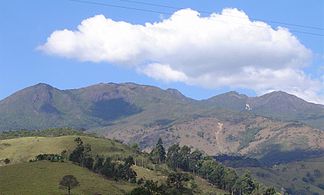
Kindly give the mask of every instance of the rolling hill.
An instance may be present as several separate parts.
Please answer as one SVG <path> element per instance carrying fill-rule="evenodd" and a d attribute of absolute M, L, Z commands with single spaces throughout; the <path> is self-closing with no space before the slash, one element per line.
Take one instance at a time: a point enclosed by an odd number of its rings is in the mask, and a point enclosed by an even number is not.
<path fill-rule="evenodd" d="M 70 163 L 58 163 L 41 161 L 43 162 L 24 163 L 11 165 L 0 167 L 0 185 L 1 193 L 6 194 L 23 194 L 27 195 L 44 194 L 55 194 L 60 195 L 66 193 L 66 191 L 59 189 L 59 182 L 64 175 L 74 175 L 80 183 L 80 186 L 72 190 L 72 194 L 92 194 L 96 193 L 101 194 L 117 194 L 115 195 L 124 194 L 137 186 L 126 182 L 118 182 L 105 179 L 98 175 L 86 169 Z"/>
<path fill-rule="evenodd" d="M 13 164 L 24 162 L 27 162 L 32 159 L 37 155 L 47 153 L 56 154 L 60 154 L 64 150 L 71 152 L 75 147 L 74 139 L 79 137 L 85 142 L 91 145 L 92 149 L 91 154 L 97 154 L 102 155 L 108 157 L 108 156 L 116 158 L 124 158 L 134 153 L 134 151 L 130 148 L 125 145 L 108 139 L 85 136 L 69 135 L 70 136 L 48 137 L 25 137 L 9 139 L 0 140 L 0 159 L 9 158 Z"/>
<path fill-rule="evenodd" d="M 7 158 L 11 160 L 9 164 L 0 163 L 0 184 L 1 193 L 8 194 L 62 194 L 65 192 L 58 188 L 58 183 L 63 176 L 71 174 L 75 176 L 80 183 L 80 186 L 72 190 L 72 194 L 92 194 L 115 195 L 127 193 L 139 185 L 126 182 L 107 179 L 86 169 L 69 162 L 53 162 L 45 161 L 27 162 L 37 155 L 45 153 L 59 154 L 64 150 L 70 152 L 75 146 L 74 139 L 79 136 L 85 143 L 90 144 L 92 149 L 91 155 L 96 156 L 97 154 L 117 160 L 132 156 L 139 162 L 145 162 L 145 167 L 133 165 L 133 168 L 136 172 L 138 178 L 156 181 L 161 184 L 166 182 L 168 173 L 171 172 L 166 165 L 157 169 L 150 161 L 145 153 L 140 153 L 136 151 L 128 146 L 112 140 L 90 136 L 83 134 L 82 136 L 76 135 L 53 136 L 52 134 L 55 130 L 47 131 L 47 136 L 43 137 L 38 136 L 30 137 L 24 137 L 20 135 L 15 138 L 5 139 L 0 139 L 0 162 Z M 226 191 L 217 188 L 203 179 L 197 176 L 193 176 L 196 185 L 195 194 L 226 194 Z M 63 132 L 59 128 L 58 132 Z M 72 133 L 70 130 L 66 132 Z"/>

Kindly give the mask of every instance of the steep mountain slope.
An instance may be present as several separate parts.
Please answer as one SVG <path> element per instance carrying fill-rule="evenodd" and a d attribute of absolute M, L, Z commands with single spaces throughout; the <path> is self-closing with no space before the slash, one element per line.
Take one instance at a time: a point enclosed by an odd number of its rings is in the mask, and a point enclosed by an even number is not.
<path fill-rule="evenodd" d="M 56 127 L 90 128 L 104 126 L 127 117 L 140 114 L 145 116 L 141 123 L 146 123 L 165 118 L 171 118 L 179 112 L 181 112 L 181 108 L 185 107 L 191 100 L 183 96 L 178 92 L 174 90 L 162 90 L 155 87 L 138 85 L 133 83 L 117 84 L 109 83 L 111 84 L 99 84 L 84 88 L 73 90 L 60 90 L 45 84 L 40 84 L 24 89 L 1 101 L 0 102 L 0 130 L 29 129 L 40 129 Z"/>
<path fill-rule="evenodd" d="M 40 129 L 58 126 L 59 127 L 63 126 L 86 127 L 96 122 L 97 121 L 90 121 L 85 114 L 79 102 L 75 101 L 74 97 L 68 92 L 60 90 L 45 84 L 37 84 L 37 85 L 21 90 L 5 99 L 0 102 L 0 130 L 23 129 Z"/>
<path fill-rule="evenodd" d="M 236 111 L 247 111 L 261 116 L 273 118 L 278 120 L 289 121 L 299 121 L 314 127 L 317 128 L 324 129 L 324 106 L 322 105 L 307 102 L 293 95 L 280 91 L 276 91 L 257 97 L 248 97 L 244 95 L 240 94 L 236 92 L 231 92 L 219 95 L 211 98 L 203 102 L 206 104 L 213 107 Z"/>
<path fill-rule="evenodd" d="M 210 155 L 214 155 L 222 153 L 231 154 L 239 154 L 246 155 L 258 158 L 262 158 L 271 153 L 292 152 L 296 150 L 309 151 L 320 151 L 324 149 L 324 132 L 299 123 L 287 122 L 280 122 L 262 117 L 251 116 L 242 114 L 242 116 L 234 115 L 231 119 L 230 115 L 225 118 L 217 115 L 201 116 L 194 119 L 183 121 L 177 121 L 167 126 L 156 125 L 145 127 L 138 127 L 133 126 L 128 129 L 111 129 L 110 127 L 97 129 L 97 132 L 103 132 L 106 137 L 122 139 L 125 143 L 139 143 L 143 149 L 149 150 L 156 142 L 158 137 L 162 137 L 166 145 L 169 146 L 174 143 L 179 143 L 182 145 L 189 145 L 204 151 Z"/>
<path fill-rule="evenodd" d="M 324 149 L 324 132 L 306 125 L 316 120 L 318 125 L 324 121 L 321 117 L 324 112 L 323 106 L 309 103 L 292 95 L 282 92 L 276 92 L 253 98 L 235 92 L 231 92 L 216 96 L 207 100 L 198 101 L 187 98 L 175 89 L 163 90 L 157 87 L 127 83 L 119 84 L 110 83 L 95 85 L 79 89 L 65 90 L 60 90 L 45 84 L 39 84 L 22 90 L 5 99 L 0 102 L 0 130 L 21 129 L 38 129 L 56 127 L 64 127 L 83 128 L 90 132 L 95 132 L 104 136 L 121 140 L 127 143 L 140 143 L 141 148 L 148 150 L 156 143 L 158 137 L 162 137 L 167 147 L 175 143 L 186 144 L 205 151 L 211 155 L 222 153 L 248 155 L 261 158 L 272 152 L 288 152 L 297 150 L 310 151 L 320 151 Z"/>

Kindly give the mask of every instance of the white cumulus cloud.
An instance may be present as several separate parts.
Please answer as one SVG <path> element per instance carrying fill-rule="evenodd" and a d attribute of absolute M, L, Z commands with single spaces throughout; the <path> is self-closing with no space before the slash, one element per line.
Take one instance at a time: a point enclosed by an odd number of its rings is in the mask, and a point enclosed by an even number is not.
<path fill-rule="evenodd" d="M 170 82 L 183 82 L 187 84 L 211 88 L 227 86 L 234 88 L 239 87 L 253 89 L 259 94 L 274 90 L 283 90 L 314 102 L 323 103 L 324 99 L 318 96 L 323 87 L 323 83 L 306 75 L 301 69 L 310 64 L 312 53 L 287 29 L 279 27 L 275 29 L 263 22 L 250 20 L 244 12 L 237 9 L 224 9 L 220 14 L 214 13 L 204 18 L 196 11 L 189 9 L 184 9 L 176 12 L 170 17 L 154 23 L 147 23 L 143 25 L 133 24 L 122 21 L 115 21 L 102 15 L 99 15 L 83 20 L 76 30 L 56 30 L 48 37 L 47 42 L 38 48 L 46 53 L 63 57 L 77 59 L 81 61 L 103 62 L 130 67 L 139 72 L 155 79 Z"/>

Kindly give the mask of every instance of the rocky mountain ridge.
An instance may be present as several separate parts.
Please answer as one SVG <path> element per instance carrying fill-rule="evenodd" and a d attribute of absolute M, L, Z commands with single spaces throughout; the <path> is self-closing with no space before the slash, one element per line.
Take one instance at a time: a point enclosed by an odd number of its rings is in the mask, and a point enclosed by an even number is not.
<path fill-rule="evenodd" d="M 297 150 L 310 151 L 316 151 L 324 149 L 324 131 L 319 129 L 324 122 L 324 109 L 322 105 L 312 104 L 292 95 L 282 92 L 274 92 L 258 97 L 250 97 L 234 92 L 230 92 L 212 97 L 206 100 L 194 100 L 186 97 L 175 89 L 164 90 L 157 87 L 130 83 L 117 84 L 113 83 L 103 83 L 78 89 L 60 90 L 49 85 L 41 83 L 21 90 L 6 98 L 0 102 L 0 130 L 27 129 L 41 129 L 55 127 L 71 127 L 97 133 L 107 137 L 121 140 L 127 143 L 140 143 L 141 148 L 148 150 L 156 143 L 158 137 L 162 137 L 167 146 L 175 143 L 186 144 L 212 155 L 221 154 L 235 154 L 248 155 L 260 158 L 274 151 L 285 152 L 293 152 Z"/>

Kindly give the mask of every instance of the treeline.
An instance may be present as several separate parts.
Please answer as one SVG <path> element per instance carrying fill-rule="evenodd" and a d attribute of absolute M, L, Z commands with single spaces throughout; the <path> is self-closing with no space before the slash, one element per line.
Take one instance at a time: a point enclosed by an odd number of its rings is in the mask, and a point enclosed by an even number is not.
<path fill-rule="evenodd" d="M 92 136 L 96 136 L 93 134 L 87 134 L 85 133 L 81 130 L 77 130 L 70 128 L 49 128 L 51 129 L 39 130 L 23 130 L 5 131 L 0 133 L 0 140 L 16 138 L 21 137 L 33 137 L 37 136 L 44 137 L 54 137 L 70 135 L 75 135 L 82 136 L 80 135 Z"/>
<path fill-rule="evenodd" d="M 82 140 L 79 137 L 74 140 L 76 144 L 76 148 L 73 150 L 69 156 L 69 160 L 80 166 L 87 168 L 92 171 L 100 174 L 108 178 L 118 180 L 124 180 L 135 183 L 137 174 L 131 167 L 134 163 L 134 159 L 130 156 L 122 161 L 112 161 L 112 159 L 108 157 L 105 159 L 98 155 L 94 158 L 90 155 L 91 149 L 91 145 L 87 144 L 84 144 Z"/>
<path fill-rule="evenodd" d="M 177 172 L 173 172 L 169 174 L 166 181 L 166 184 L 163 183 L 159 185 L 157 181 L 149 180 L 144 181 L 142 178 L 138 180 L 137 184 L 141 186 L 132 190 L 129 194 L 130 195 L 181 195 L 183 194 L 190 195 L 194 194 L 194 191 L 197 186 L 197 185 L 193 183 L 190 187 L 186 187 L 188 186 L 188 182 L 193 181 L 193 177 L 187 173 Z"/>
<path fill-rule="evenodd" d="M 187 172 L 191 172 L 200 176 L 204 178 L 219 188 L 228 191 L 233 194 L 239 195 L 248 194 L 262 194 L 269 195 L 276 194 L 275 188 L 267 188 L 252 178 L 249 173 L 247 173 L 241 176 L 238 176 L 234 169 L 228 168 L 212 159 L 211 157 L 205 155 L 200 151 L 196 150 L 191 152 L 191 148 L 187 146 L 180 147 L 179 144 L 175 144 L 168 148 L 168 152 L 166 153 L 161 139 L 159 139 L 155 147 L 152 151 L 150 155 L 153 162 L 158 163 L 166 163 L 171 169 L 175 171 L 179 170 Z"/>
<path fill-rule="evenodd" d="M 60 155 L 56 154 L 40 154 L 36 156 L 35 159 L 30 160 L 29 162 L 41 161 L 45 160 L 53 162 L 64 162 L 64 157 Z"/>

